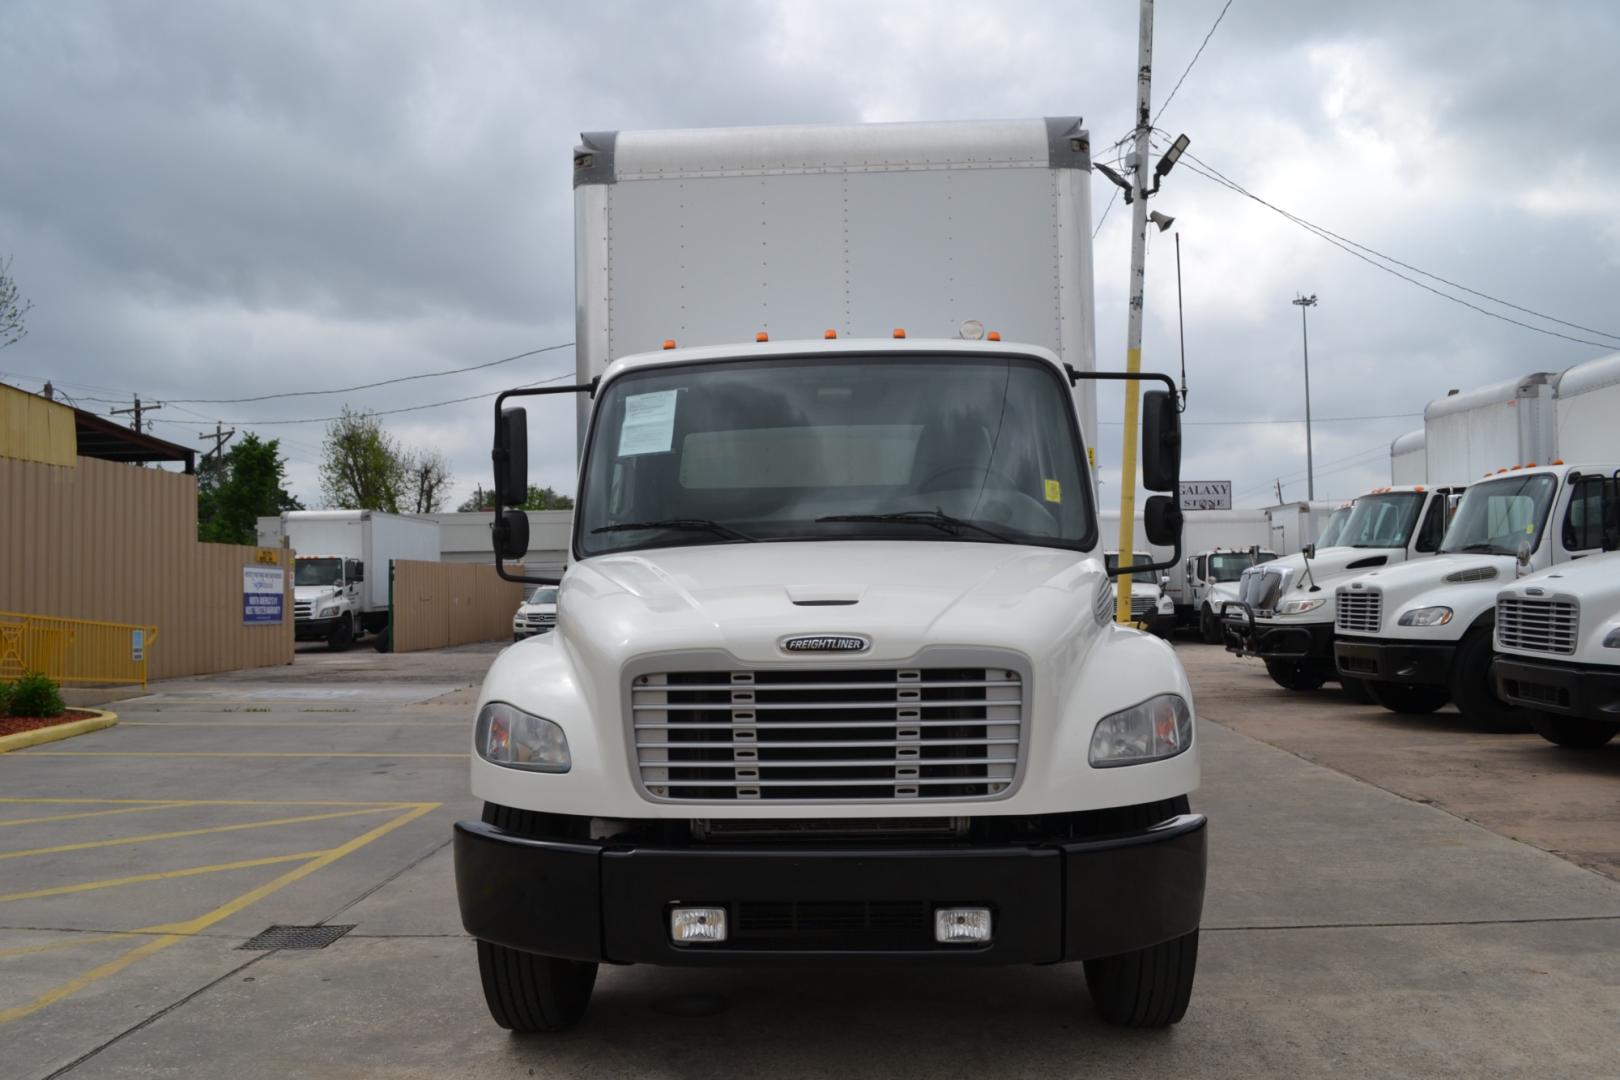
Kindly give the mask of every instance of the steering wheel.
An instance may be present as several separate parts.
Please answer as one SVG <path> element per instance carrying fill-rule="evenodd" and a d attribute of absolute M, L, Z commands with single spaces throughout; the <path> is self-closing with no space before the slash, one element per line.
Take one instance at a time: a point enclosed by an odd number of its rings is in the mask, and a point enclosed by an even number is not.
<path fill-rule="evenodd" d="M 918 483 L 918 492 L 928 490 L 928 485 L 939 477 L 960 471 L 970 471 L 1005 481 L 1007 485 L 1002 489 L 991 488 L 983 493 L 984 497 L 980 505 L 988 522 L 1014 527 L 1026 532 L 1041 535 L 1057 535 L 1057 521 L 1049 509 L 1039 501 L 1019 490 L 1016 481 L 1006 472 L 992 467 L 964 464 L 957 464 L 939 469 Z"/>

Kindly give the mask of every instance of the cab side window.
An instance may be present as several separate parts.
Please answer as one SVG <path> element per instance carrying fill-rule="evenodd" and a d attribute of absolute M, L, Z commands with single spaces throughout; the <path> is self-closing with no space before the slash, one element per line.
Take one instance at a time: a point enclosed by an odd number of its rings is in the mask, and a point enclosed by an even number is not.
<path fill-rule="evenodd" d="M 1598 476 L 1588 476 L 1580 479 L 1574 487 L 1565 516 L 1562 531 L 1563 544 L 1566 550 L 1576 552 L 1600 549 L 1603 544 L 1604 504 L 1605 478 Z"/>
<path fill-rule="evenodd" d="M 1439 497 L 1430 499 L 1429 506 L 1415 541 L 1414 551 L 1430 553 L 1438 551 L 1445 529 L 1447 518 L 1447 499 Z"/>

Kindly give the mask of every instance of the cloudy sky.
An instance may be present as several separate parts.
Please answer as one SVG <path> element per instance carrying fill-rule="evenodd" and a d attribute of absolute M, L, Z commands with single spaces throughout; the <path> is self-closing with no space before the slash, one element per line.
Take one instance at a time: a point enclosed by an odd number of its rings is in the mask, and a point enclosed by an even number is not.
<path fill-rule="evenodd" d="M 0 352 L 0 378 L 33 390 L 48 376 L 84 407 L 103 411 L 135 394 L 164 403 L 155 431 L 189 445 L 216 420 L 282 440 L 294 493 L 319 506 L 316 470 L 324 424 L 342 405 L 383 411 L 478 395 L 573 369 L 567 348 L 477 372 L 365 391 L 236 403 L 217 400 L 321 390 L 476 364 L 573 338 L 571 150 L 581 130 L 1083 114 L 1099 149 L 1128 133 L 1134 89 L 1136 10 L 1132 3 L 807 2 L 388 3 L 10 2 L 0 31 L 0 251 L 32 307 L 27 339 Z M 1190 135 L 1197 159 L 1269 202 L 1414 267 L 1589 330 L 1578 330 L 1462 294 L 1468 301 L 1577 339 L 1572 342 L 1489 318 L 1394 278 L 1186 167 L 1172 173 L 1154 207 L 1175 216 L 1181 234 L 1190 397 L 1187 478 L 1234 480 L 1239 505 L 1264 505 L 1277 477 L 1288 499 L 1305 495 L 1298 290 L 1321 296 L 1310 323 L 1318 498 L 1347 497 L 1388 478 L 1387 445 L 1447 390 L 1570 365 L 1620 347 L 1620 243 L 1620 6 L 1608 1 L 1305 4 L 1292 0 L 1235 0 L 1158 124 Z M 442 449 L 454 469 L 456 500 L 487 480 L 488 400 L 385 416 L 403 443 Z M 1123 363 L 1129 216 L 1115 204 L 1096 238 L 1098 350 L 1105 367 Z M 1187 66 L 1225 0 L 1160 0 L 1155 45 L 1155 108 Z M 1145 366 L 1176 364 L 1175 253 L 1167 233 L 1149 248 Z M 540 482 L 571 488 L 572 420 L 559 405 L 547 448 L 535 447 Z M 1113 189 L 1097 174 L 1092 195 L 1099 215 Z"/>

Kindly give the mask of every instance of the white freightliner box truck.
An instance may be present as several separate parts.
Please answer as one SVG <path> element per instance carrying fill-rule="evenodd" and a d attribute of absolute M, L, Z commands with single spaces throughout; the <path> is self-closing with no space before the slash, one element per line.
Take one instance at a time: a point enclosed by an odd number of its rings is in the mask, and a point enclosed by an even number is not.
<path fill-rule="evenodd" d="M 492 665 L 481 692 L 472 742 L 472 786 L 485 812 L 455 827 L 457 894 L 493 1018 L 508 1029 L 554 1030 L 583 1014 L 599 963 L 690 965 L 990 965 L 1083 961 L 1094 1006 L 1114 1023 L 1157 1027 L 1180 1019 L 1191 992 L 1205 875 L 1205 822 L 1187 803 L 1199 776 L 1192 690 L 1172 650 L 1147 634 L 1115 625 L 1096 512 L 1088 137 L 1077 119 L 589 134 L 575 155 L 579 387 L 510 391 L 496 400 L 496 496 L 507 506 L 528 486 L 525 397 L 579 392 L 585 423 L 570 565 L 561 579 L 557 631 L 509 647 Z M 1180 428 L 1169 381 L 1144 396 L 1143 478 L 1150 491 L 1176 491 Z M 1179 513 L 1169 495 L 1145 505 L 1147 538 L 1175 550 Z M 524 546 L 522 513 L 498 515 L 496 555 L 515 559 Z"/>
<path fill-rule="evenodd" d="M 1261 658 L 1272 681 L 1289 690 L 1313 690 L 1337 676 L 1345 690 L 1358 699 L 1366 692 L 1359 679 L 1336 672 L 1334 648 L 1334 591 L 1337 585 L 1370 570 L 1435 554 L 1439 549 L 1450 513 L 1463 487 L 1406 486 L 1377 488 L 1357 499 L 1329 547 L 1313 548 L 1244 570 L 1236 599 L 1222 607 L 1227 649 L 1239 656 Z"/>
<path fill-rule="evenodd" d="M 361 633 L 379 633 L 388 625 L 390 597 L 389 564 L 395 559 L 433 561 L 439 560 L 439 526 L 434 521 L 374 511 L 352 510 L 292 511 L 258 520 L 259 544 L 278 547 L 284 537 L 295 554 L 294 639 L 326 641 L 332 650 L 346 649 Z"/>
<path fill-rule="evenodd" d="M 1452 701 L 1467 724 L 1495 731 L 1527 730 L 1531 717 L 1498 695 L 1490 676 L 1498 592 L 1514 576 L 1568 563 L 1605 549 L 1605 516 L 1611 513 L 1613 463 L 1600 465 L 1550 465 L 1512 468 L 1472 484 L 1462 497 L 1436 557 L 1376 570 L 1338 585 L 1335 596 L 1335 657 L 1340 675 L 1362 680 L 1375 701 L 1398 713 L 1429 713 Z"/>
<path fill-rule="evenodd" d="M 1498 594 L 1495 624 L 1496 657 L 1492 671 L 1498 697 L 1526 711 L 1536 732 L 1557 745 L 1580 749 L 1597 749 L 1620 733 L 1620 553 L 1612 549 L 1620 538 L 1612 528 L 1610 552 L 1538 572 L 1514 582 Z"/>

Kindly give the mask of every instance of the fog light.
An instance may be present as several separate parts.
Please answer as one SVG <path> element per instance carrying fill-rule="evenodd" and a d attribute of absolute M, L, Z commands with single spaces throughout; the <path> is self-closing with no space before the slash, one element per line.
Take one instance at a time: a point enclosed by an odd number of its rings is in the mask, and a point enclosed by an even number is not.
<path fill-rule="evenodd" d="M 727 928 L 726 911 L 721 907 L 674 907 L 670 914 L 670 930 L 672 941 L 678 944 L 718 943 L 727 940 Z"/>
<path fill-rule="evenodd" d="M 938 908 L 935 912 L 935 941 L 942 944 L 972 944 L 989 942 L 992 937 L 992 917 L 989 909 L 982 907 L 962 907 L 958 908 Z"/>

